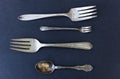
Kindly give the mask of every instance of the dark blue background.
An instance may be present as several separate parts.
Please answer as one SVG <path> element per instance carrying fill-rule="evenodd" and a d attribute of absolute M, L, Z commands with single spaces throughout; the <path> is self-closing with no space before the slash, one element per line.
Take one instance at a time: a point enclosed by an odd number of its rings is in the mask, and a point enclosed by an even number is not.
<path fill-rule="evenodd" d="M 119 20 L 120 16 L 120 0 L 1 0 L 0 3 L 0 57 L 0 79 L 120 79 L 120 44 L 119 46 L 120 40 L 120 24 Z M 30 37 L 39 39 L 42 42 L 48 43 L 61 42 L 85 41 L 90 41 L 94 44 L 94 48 L 90 51 L 78 50 L 73 49 L 57 48 L 44 48 L 40 49 L 37 53 L 33 54 L 28 54 L 22 53 L 15 51 L 10 50 L 9 47 L 9 43 L 11 38 L 20 38 L 22 37 Z M 80 22 L 71 22 L 68 18 L 62 17 L 58 17 L 45 19 L 26 22 L 18 21 L 17 17 L 22 14 L 33 13 L 46 13 L 63 12 L 67 12 L 70 8 L 75 7 L 87 6 L 88 5 L 96 5 L 97 7 L 98 17 L 94 19 Z M 34 65 L 41 60 L 52 60 L 57 65 L 76 65 L 91 64 L 94 66 L 94 70 L 91 72 L 85 73 L 87 72 L 72 70 L 56 70 L 53 74 L 47 75 L 40 73 L 39 72 L 35 70 Z M 92 25 L 93 27 L 93 32 L 88 34 L 81 34 L 80 32 L 74 31 L 59 31 L 41 32 L 38 28 L 42 25 L 52 26 L 71 27 L 77 27 L 87 25 Z"/>

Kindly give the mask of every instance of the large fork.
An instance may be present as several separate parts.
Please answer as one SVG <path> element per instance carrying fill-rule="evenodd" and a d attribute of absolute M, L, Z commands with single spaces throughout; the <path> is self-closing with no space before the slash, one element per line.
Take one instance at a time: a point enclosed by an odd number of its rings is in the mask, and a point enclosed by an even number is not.
<path fill-rule="evenodd" d="M 12 46 L 10 49 L 18 51 L 30 53 L 34 53 L 38 51 L 40 48 L 45 47 L 50 47 L 48 46 L 53 47 L 61 47 L 70 48 L 81 49 L 88 50 L 92 49 L 93 45 L 89 42 L 82 42 L 68 43 L 62 43 L 48 44 L 40 43 L 37 39 L 31 38 L 21 38 L 17 39 L 11 39 L 13 40 L 9 43 L 13 44 L 9 46 Z"/>
<path fill-rule="evenodd" d="M 69 12 L 67 13 L 63 13 L 49 14 L 27 14 L 21 15 L 17 18 L 22 21 L 27 21 L 39 19 L 51 17 L 60 16 L 65 16 L 69 18 L 73 21 L 81 21 L 91 19 L 96 17 L 98 16 L 94 14 L 98 13 L 94 11 L 96 11 L 95 7 L 97 6 L 87 6 L 83 7 L 71 8 Z"/>

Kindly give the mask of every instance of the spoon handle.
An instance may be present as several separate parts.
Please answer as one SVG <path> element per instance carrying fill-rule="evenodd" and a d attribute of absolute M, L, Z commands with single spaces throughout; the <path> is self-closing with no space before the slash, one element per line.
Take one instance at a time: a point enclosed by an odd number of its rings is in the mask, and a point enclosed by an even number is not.
<path fill-rule="evenodd" d="M 74 43 L 63 43 L 49 44 L 43 44 L 43 47 L 60 47 L 69 48 L 80 49 L 87 50 L 91 50 L 93 46 L 92 43 L 88 42 L 76 42 Z"/>
<path fill-rule="evenodd" d="M 91 65 L 85 64 L 87 65 L 79 66 L 74 66 L 72 67 L 68 66 L 70 67 L 66 66 L 67 67 L 63 66 L 55 66 L 55 69 L 71 69 L 82 70 L 86 72 L 89 72 L 93 70 L 93 66 Z"/>

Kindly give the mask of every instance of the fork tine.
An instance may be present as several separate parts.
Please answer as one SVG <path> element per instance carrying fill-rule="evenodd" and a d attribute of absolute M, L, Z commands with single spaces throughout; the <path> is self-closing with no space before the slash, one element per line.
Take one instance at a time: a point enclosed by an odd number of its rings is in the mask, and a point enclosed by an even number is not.
<path fill-rule="evenodd" d="M 91 16 L 83 17 L 79 17 L 77 20 L 81 21 L 91 19 L 97 17 L 97 15 L 93 15 L 95 16 Z"/>
<path fill-rule="evenodd" d="M 9 43 L 14 44 L 25 45 L 30 45 L 30 43 L 28 42 L 11 42 Z"/>
<path fill-rule="evenodd" d="M 82 14 L 95 11 L 98 9 L 89 9 L 91 10 L 87 10 L 79 11 L 79 14 Z"/>
<path fill-rule="evenodd" d="M 83 29 L 81 30 L 87 31 L 91 31 L 91 29 Z"/>
<path fill-rule="evenodd" d="M 30 48 L 30 46 L 26 46 L 16 45 L 10 45 L 10 46 L 19 48 L 28 49 Z"/>
<path fill-rule="evenodd" d="M 91 26 L 85 26 L 87 27 L 82 27 L 82 29 L 91 29 L 93 27 Z"/>
<path fill-rule="evenodd" d="M 83 17 L 93 15 L 97 13 L 98 12 L 92 12 L 94 13 L 90 12 L 92 13 L 80 14 L 79 17 Z"/>
<path fill-rule="evenodd" d="M 81 30 L 83 33 L 87 33 L 92 31 L 92 26 L 85 26 L 87 27 L 82 27 Z"/>
<path fill-rule="evenodd" d="M 32 39 L 30 38 L 19 38 L 15 39 L 10 39 L 13 41 L 30 41 Z"/>
<path fill-rule="evenodd" d="M 84 10 L 89 9 L 96 7 L 97 6 L 88 6 L 84 7 L 81 7 L 75 8 L 80 11 L 80 10 Z"/>
<path fill-rule="evenodd" d="M 23 52 L 31 52 L 29 50 L 17 48 L 9 48 L 12 50 Z"/>

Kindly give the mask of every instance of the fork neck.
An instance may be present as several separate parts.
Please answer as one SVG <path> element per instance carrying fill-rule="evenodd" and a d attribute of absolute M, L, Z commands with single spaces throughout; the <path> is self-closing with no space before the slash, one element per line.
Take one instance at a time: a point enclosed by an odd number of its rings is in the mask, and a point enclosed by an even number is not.
<path fill-rule="evenodd" d="M 60 16 L 64 16 L 68 17 L 67 13 L 58 13 L 54 14 L 45 14 L 46 17 L 51 17 Z"/>
<path fill-rule="evenodd" d="M 52 15 L 61 16 L 69 16 L 65 13 L 56 13 L 58 14 L 54 14 Z"/>

